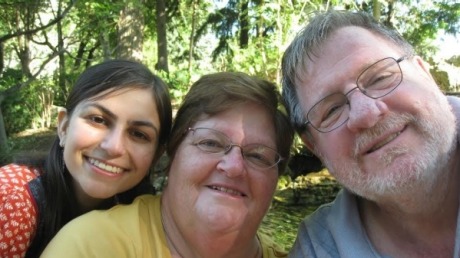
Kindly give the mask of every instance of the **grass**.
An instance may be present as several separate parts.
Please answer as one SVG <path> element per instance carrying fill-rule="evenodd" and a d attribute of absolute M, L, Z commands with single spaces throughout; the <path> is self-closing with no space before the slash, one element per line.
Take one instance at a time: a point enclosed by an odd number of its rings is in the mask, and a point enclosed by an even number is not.
<path fill-rule="evenodd" d="M 284 193 L 277 193 L 270 209 L 263 221 L 261 226 L 260 231 L 272 237 L 274 241 L 286 250 L 290 249 L 294 242 L 297 234 L 298 227 L 304 217 L 313 212 L 319 205 L 292 204 L 294 203 L 287 201 L 278 201 L 277 199 L 278 195 Z M 290 191 L 289 188 L 283 191 Z"/>
<path fill-rule="evenodd" d="M 30 159 L 34 160 L 39 159 L 46 155 L 56 135 L 56 129 L 41 129 L 39 130 L 28 130 L 14 135 L 9 137 L 8 143 L 10 151 L 7 153 L 0 151 L 0 166 L 11 162 L 17 162 L 19 163 Z"/>

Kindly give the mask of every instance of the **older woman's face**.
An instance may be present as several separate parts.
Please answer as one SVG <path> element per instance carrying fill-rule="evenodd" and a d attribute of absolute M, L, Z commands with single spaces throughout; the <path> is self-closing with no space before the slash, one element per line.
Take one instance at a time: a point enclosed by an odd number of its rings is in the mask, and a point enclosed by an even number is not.
<path fill-rule="evenodd" d="M 163 200 L 162 204 L 166 213 L 174 218 L 179 227 L 193 225 L 221 233 L 232 232 L 237 233 L 241 230 L 255 231 L 269 207 L 275 190 L 278 176 L 278 170 L 277 166 L 266 169 L 258 169 L 248 164 L 243 157 L 239 147 L 235 146 L 226 154 L 208 153 L 194 145 L 199 140 L 193 132 L 189 131 L 180 145 L 172 162 L 169 174 L 168 185 L 163 195 Z M 232 109 L 211 117 L 204 118 L 193 125 L 193 128 L 208 128 L 219 131 L 227 136 L 233 144 L 244 146 L 251 144 L 260 144 L 276 149 L 274 125 L 271 118 L 263 106 L 252 103 L 237 104 Z M 210 146 L 216 143 L 209 142 Z"/>

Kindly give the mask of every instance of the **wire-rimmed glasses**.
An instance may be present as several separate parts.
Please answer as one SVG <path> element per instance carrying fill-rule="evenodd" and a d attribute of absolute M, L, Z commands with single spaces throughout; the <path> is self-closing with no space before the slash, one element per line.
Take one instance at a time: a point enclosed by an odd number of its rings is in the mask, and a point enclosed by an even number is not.
<path fill-rule="evenodd" d="M 349 118 L 350 104 L 348 97 L 350 93 L 357 89 L 370 98 L 375 99 L 383 97 L 390 93 L 398 87 L 402 81 L 403 75 L 399 63 L 408 57 L 404 56 L 397 59 L 390 57 L 385 58 L 378 61 L 368 67 L 358 76 L 355 87 L 344 94 L 339 92 L 328 95 L 316 103 L 307 113 L 307 120 L 303 126 L 305 127 L 309 124 L 315 129 L 320 132 L 325 133 L 335 130 L 346 122 Z"/>
<path fill-rule="evenodd" d="M 277 151 L 267 146 L 260 144 L 250 144 L 242 146 L 232 143 L 229 137 L 224 133 L 214 129 L 208 128 L 188 128 L 188 132 L 192 132 L 192 145 L 207 153 L 222 155 L 222 156 L 230 152 L 233 147 L 239 147 L 241 151 L 242 156 L 247 164 L 253 168 L 258 169 L 267 169 L 275 166 L 283 159 Z"/>

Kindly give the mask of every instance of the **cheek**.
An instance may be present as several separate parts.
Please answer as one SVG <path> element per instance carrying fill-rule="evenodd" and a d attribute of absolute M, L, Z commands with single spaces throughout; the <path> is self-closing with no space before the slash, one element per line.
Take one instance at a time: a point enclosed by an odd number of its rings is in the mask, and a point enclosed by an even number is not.
<path fill-rule="evenodd" d="M 85 152 L 85 150 L 90 149 L 94 145 L 94 141 L 95 137 L 85 134 L 85 130 L 78 130 L 78 128 L 70 128 L 67 132 L 64 144 L 64 158 L 67 166 L 72 166 L 73 163 L 77 163 L 81 162 L 80 157 L 81 159 L 81 154 Z"/>
<path fill-rule="evenodd" d="M 78 120 L 72 120 L 69 126 L 66 137 L 66 145 L 71 145 L 75 148 L 81 148 L 86 146 L 98 144 L 103 140 L 104 136 L 102 130 L 97 130 L 89 126 Z"/>
<path fill-rule="evenodd" d="M 143 146 L 133 145 L 130 149 L 131 156 L 136 164 L 137 164 L 137 167 L 142 168 L 146 170 L 151 166 L 156 164 L 152 164 L 156 151 L 157 150 L 155 146 Z"/>
<path fill-rule="evenodd" d="M 347 135 L 346 132 L 340 132 L 337 136 L 330 131 L 326 138 L 322 138 L 316 141 L 317 143 L 315 146 L 315 153 L 317 153 L 317 156 L 324 157 L 329 159 L 333 158 L 334 159 L 339 159 L 351 156 L 353 151 L 354 145 L 355 144 L 353 140 L 355 136 L 351 135 Z M 335 130 L 341 130 L 340 129 Z"/>
<path fill-rule="evenodd" d="M 170 181 L 177 181 L 182 185 L 199 185 L 204 181 L 216 170 L 216 166 L 217 162 L 211 158 L 207 156 L 206 157 L 195 152 L 189 148 L 186 148 L 181 151 L 177 152 L 172 161 L 168 176 Z"/>
<path fill-rule="evenodd" d="M 275 191 L 278 180 L 278 174 L 274 171 L 268 171 L 273 173 L 266 175 L 261 174 L 261 176 L 255 177 L 254 176 L 251 180 L 252 188 L 257 192 L 257 196 L 262 200 L 269 203 L 271 201 Z"/>

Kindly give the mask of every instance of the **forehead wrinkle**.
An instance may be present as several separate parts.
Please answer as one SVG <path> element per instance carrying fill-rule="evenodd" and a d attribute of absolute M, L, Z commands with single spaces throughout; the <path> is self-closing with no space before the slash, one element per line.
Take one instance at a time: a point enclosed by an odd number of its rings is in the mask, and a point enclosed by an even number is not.
<path fill-rule="evenodd" d="M 297 72 L 298 76 L 296 78 L 296 85 L 300 85 L 296 89 L 297 94 L 299 98 L 305 101 L 300 101 L 301 109 L 306 113 L 319 101 L 325 97 L 329 95 L 334 93 L 341 92 L 341 86 L 348 76 L 348 72 L 340 76 L 340 78 L 337 77 L 338 75 L 334 73 L 328 72 L 321 74 L 325 70 L 321 68 L 307 70 L 305 66 L 302 68 L 303 73 Z M 333 64 L 327 64 L 328 71 L 334 71 L 334 67 L 337 63 Z M 313 66 L 314 60 L 310 60 L 310 68 L 314 67 Z M 309 99 L 305 98 L 309 95 Z"/>

